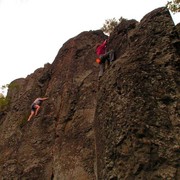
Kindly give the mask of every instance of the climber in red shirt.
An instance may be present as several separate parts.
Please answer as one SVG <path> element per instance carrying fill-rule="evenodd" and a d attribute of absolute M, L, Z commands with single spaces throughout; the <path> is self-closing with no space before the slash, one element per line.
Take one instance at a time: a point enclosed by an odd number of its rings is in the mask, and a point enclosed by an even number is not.
<path fill-rule="evenodd" d="M 107 62 L 108 67 L 110 64 L 110 62 L 114 61 L 114 52 L 113 50 L 109 51 L 107 51 L 107 41 L 109 40 L 104 40 L 102 44 L 97 46 L 96 49 L 96 53 L 98 57 L 96 60 L 96 61 L 99 65 L 100 68 L 99 73 L 99 80 L 101 76 L 102 78 L 102 75 L 105 69 L 105 63 Z"/>
<path fill-rule="evenodd" d="M 105 54 L 106 52 L 107 40 L 105 40 L 102 44 L 97 46 L 96 50 L 96 54 L 99 56 Z"/>

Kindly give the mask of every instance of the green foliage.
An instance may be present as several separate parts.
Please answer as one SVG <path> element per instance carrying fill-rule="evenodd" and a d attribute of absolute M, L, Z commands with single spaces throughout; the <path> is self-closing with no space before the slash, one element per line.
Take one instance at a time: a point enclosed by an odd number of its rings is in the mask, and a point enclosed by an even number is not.
<path fill-rule="evenodd" d="M 9 102 L 8 98 L 7 98 L 3 96 L 1 96 L 0 99 L 0 111 L 2 111 L 6 108 L 4 107 L 8 107 L 6 106 L 10 103 Z"/>
<path fill-rule="evenodd" d="M 168 1 L 166 5 L 166 6 L 171 12 L 176 13 L 180 12 L 180 0 L 171 0 L 173 1 Z"/>
<path fill-rule="evenodd" d="M 104 23 L 102 28 L 101 29 L 103 32 L 109 35 L 113 32 L 114 28 L 125 18 L 122 17 L 118 20 L 117 20 L 114 18 L 105 20 L 105 23 Z M 166 5 L 166 6 L 172 13 L 176 13 L 180 12 L 180 0 L 170 0 L 172 1 L 168 1 Z"/>
<path fill-rule="evenodd" d="M 105 23 L 104 23 L 102 28 L 101 29 L 103 32 L 110 35 L 113 31 L 114 29 L 124 18 L 121 17 L 119 20 L 117 20 L 114 18 L 105 20 Z"/>

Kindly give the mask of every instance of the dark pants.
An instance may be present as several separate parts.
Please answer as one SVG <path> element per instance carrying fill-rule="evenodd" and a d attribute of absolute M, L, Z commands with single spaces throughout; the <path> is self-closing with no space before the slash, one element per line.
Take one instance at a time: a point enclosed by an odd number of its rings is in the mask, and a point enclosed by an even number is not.
<path fill-rule="evenodd" d="M 99 71 L 99 76 L 100 78 L 103 74 L 103 72 L 104 74 L 106 63 L 108 67 L 110 64 L 114 59 L 114 51 L 112 50 L 110 51 L 109 51 L 106 53 L 102 55 L 101 54 L 99 58 L 101 59 L 101 62 L 99 66 L 100 70 Z"/>

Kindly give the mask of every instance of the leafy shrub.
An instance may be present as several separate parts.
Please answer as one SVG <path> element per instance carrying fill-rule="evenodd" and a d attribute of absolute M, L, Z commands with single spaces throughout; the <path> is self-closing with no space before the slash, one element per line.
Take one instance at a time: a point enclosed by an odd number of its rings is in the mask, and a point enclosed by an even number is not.
<path fill-rule="evenodd" d="M 0 98 L 0 110 L 2 111 L 3 110 L 8 106 L 9 102 L 8 98 L 7 98 L 3 96 L 1 97 Z"/>

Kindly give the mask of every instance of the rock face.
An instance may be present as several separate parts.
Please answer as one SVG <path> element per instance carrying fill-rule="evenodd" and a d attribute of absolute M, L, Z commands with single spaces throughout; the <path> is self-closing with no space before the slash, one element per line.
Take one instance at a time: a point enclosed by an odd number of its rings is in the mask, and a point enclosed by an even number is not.
<path fill-rule="evenodd" d="M 180 52 L 179 25 L 175 26 L 167 9 L 160 8 L 148 13 L 139 23 L 135 20 L 123 20 L 116 28 L 109 38 L 109 49 L 114 49 L 116 54 L 116 60 L 105 72 L 102 78 L 98 82 L 98 66 L 95 62 L 95 46 L 107 37 L 100 31 L 83 32 L 67 41 L 59 51 L 53 63 L 38 69 L 24 79 L 17 79 L 10 84 L 7 97 L 8 105 L 0 112 L 0 178 L 6 180 L 12 179 L 65 180 L 93 180 L 147 179 L 180 179 L 180 173 L 179 165 L 180 139 L 179 98 Z M 36 97 L 48 97 L 47 101 L 43 102 L 39 114 L 29 122 L 26 122 L 30 112 L 30 106 Z"/>
<path fill-rule="evenodd" d="M 101 81 L 100 81 L 95 119 L 97 164 L 98 179 L 163 179 L 180 179 L 179 163 L 180 161 L 179 146 L 180 138 L 179 134 L 180 130 L 179 107 L 180 63 L 180 56 L 179 37 L 169 14 L 166 10 L 160 8 L 146 15 L 136 27 L 124 33 L 123 27 L 117 27 L 111 38 L 116 45 L 119 56 L 115 63 L 111 67 L 104 75 Z M 130 43 L 129 45 L 125 44 L 121 46 L 120 39 Z M 132 26 L 131 22 L 128 27 Z M 120 45 L 118 50 L 118 42 Z M 129 25 L 124 22 L 124 25 Z"/>
<path fill-rule="evenodd" d="M 0 128 L 1 132 L 0 141 L 0 149 L 1 153 L 0 162 L 0 176 L 6 179 L 62 179 L 95 179 L 95 151 L 94 130 L 93 126 L 96 103 L 96 93 L 98 85 L 97 76 L 97 65 L 95 62 L 94 46 L 106 36 L 100 31 L 94 32 L 84 32 L 66 42 L 60 50 L 52 64 L 47 64 L 42 68 L 38 69 L 32 74 L 25 79 L 20 79 L 13 81 L 10 85 L 8 94 L 9 106 L 6 111 L 6 114 L 1 117 L 1 123 Z M 30 112 L 30 106 L 36 97 L 48 97 L 49 99 L 43 103 L 38 116 L 27 123 L 27 119 Z"/>

